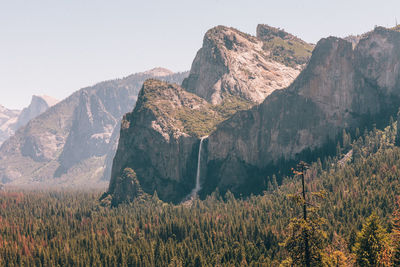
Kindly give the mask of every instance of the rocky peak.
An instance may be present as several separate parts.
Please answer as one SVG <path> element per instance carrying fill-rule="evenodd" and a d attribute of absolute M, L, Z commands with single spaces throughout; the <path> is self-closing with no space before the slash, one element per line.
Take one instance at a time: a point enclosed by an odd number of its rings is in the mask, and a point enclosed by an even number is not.
<path fill-rule="evenodd" d="M 123 174 L 123 170 L 128 167 L 135 171 L 141 186 L 145 192 L 151 194 L 156 190 L 162 199 L 178 200 L 190 191 L 191 178 L 195 173 L 195 151 L 198 140 L 196 136 L 201 134 L 218 113 L 212 110 L 210 104 L 200 97 L 186 91 L 178 85 L 152 79 L 145 81 L 139 94 L 137 103 L 133 111 L 124 116 L 121 125 L 121 130 L 117 153 L 114 160 L 109 190 L 109 194 L 114 194 L 118 184 L 118 178 Z"/>
<path fill-rule="evenodd" d="M 162 77 L 170 75 L 174 74 L 172 73 L 175 73 L 168 69 L 160 67 L 157 67 L 150 70 L 143 72 L 144 75 L 148 75 L 154 77 Z"/>
<path fill-rule="evenodd" d="M 30 105 L 22 110 L 21 114 L 19 115 L 18 120 L 15 126 L 16 129 L 20 129 L 19 128 L 24 126 L 32 119 L 36 117 L 44 112 L 49 108 L 53 106 L 58 103 L 58 100 L 46 95 L 40 96 L 33 95 L 32 98 Z"/>
<path fill-rule="evenodd" d="M 33 95 L 30 105 L 21 111 L 15 110 L 9 110 L 4 107 L 0 105 L 0 145 L 7 139 L 11 136 L 20 128 L 24 126 L 32 119 L 38 116 L 44 112 L 50 107 L 56 104 L 59 101 L 49 96 L 39 96 Z"/>
<path fill-rule="evenodd" d="M 274 39 L 265 41 L 261 39 L 239 31 L 233 28 L 222 26 L 218 26 L 211 29 L 205 34 L 202 47 L 198 52 L 193 62 L 189 77 L 185 79 L 182 85 L 185 89 L 200 96 L 213 104 L 221 104 L 224 98 L 231 96 L 236 96 L 254 103 L 260 103 L 270 94 L 275 90 L 287 87 L 297 77 L 303 65 L 311 54 L 312 47 L 304 42 L 299 45 L 297 41 L 293 40 Z M 287 58 L 300 59 L 295 61 Z"/>

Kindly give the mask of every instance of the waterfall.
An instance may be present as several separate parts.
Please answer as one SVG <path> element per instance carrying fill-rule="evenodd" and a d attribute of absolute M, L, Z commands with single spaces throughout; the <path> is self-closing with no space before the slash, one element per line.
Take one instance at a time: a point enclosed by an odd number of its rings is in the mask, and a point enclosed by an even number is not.
<path fill-rule="evenodd" d="M 205 136 L 201 138 L 199 147 L 198 156 L 197 168 L 196 177 L 196 182 L 195 187 L 192 191 L 190 195 L 191 198 L 195 198 L 200 190 L 201 190 L 200 177 L 201 179 L 201 170 L 200 172 L 201 166 L 201 156 L 203 141 L 209 136 Z"/>

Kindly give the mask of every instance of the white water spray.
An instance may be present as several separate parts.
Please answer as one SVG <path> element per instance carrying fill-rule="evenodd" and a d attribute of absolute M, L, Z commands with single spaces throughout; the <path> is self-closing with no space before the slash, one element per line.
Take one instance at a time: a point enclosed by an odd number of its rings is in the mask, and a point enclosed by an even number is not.
<path fill-rule="evenodd" d="M 197 168 L 196 177 L 196 183 L 195 187 L 192 191 L 190 195 L 191 198 L 195 198 L 200 190 L 201 190 L 200 177 L 201 179 L 201 170 L 200 172 L 201 166 L 201 156 L 203 141 L 209 136 L 205 136 L 201 138 L 199 147 L 198 156 Z"/>

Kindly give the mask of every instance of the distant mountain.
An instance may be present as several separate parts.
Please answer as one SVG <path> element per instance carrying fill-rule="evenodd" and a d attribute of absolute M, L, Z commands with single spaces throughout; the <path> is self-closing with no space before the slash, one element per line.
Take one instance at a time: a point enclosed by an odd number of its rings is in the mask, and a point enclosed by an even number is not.
<path fill-rule="evenodd" d="M 16 123 L 18 119 L 18 115 L 20 114 L 20 110 L 11 110 L 4 107 L 0 105 L 0 145 L 14 133 L 14 126 Z"/>
<path fill-rule="evenodd" d="M 22 110 L 15 125 L 15 129 L 19 129 L 19 128 L 24 126 L 32 119 L 46 111 L 49 108 L 53 106 L 59 102 L 58 100 L 46 95 L 40 96 L 35 96 L 35 94 L 32 98 L 30 105 Z"/>
<path fill-rule="evenodd" d="M 110 160 L 114 155 L 119 135 L 120 122 L 124 114 L 132 109 L 135 104 L 138 92 L 145 80 L 154 77 L 168 81 L 180 83 L 186 77 L 188 73 L 180 73 L 172 74 L 167 69 L 157 68 L 147 72 L 134 74 L 124 78 L 104 82 L 79 90 L 64 100 L 55 105 L 39 116 L 29 122 L 0 147 L 0 182 L 18 185 L 78 186 L 97 186 L 107 182 L 102 177 L 109 178 L 103 172 L 111 171 Z"/>
<path fill-rule="evenodd" d="M 123 201 L 122 195 L 127 196 L 126 188 L 117 183 L 124 181 L 124 173 L 132 173 L 125 168 L 131 168 L 136 174 L 139 186 L 146 193 L 152 194 L 156 190 L 159 197 L 164 200 L 178 202 L 190 193 L 195 186 L 199 147 L 199 139 L 214 132 L 219 124 L 231 117 L 240 110 L 246 110 L 261 102 L 271 93 L 290 85 L 304 67 L 311 55 L 313 46 L 281 30 L 265 25 L 258 25 L 257 37 L 243 33 L 233 28 L 219 26 L 209 30 L 205 35 L 202 48 L 198 52 L 192 64 L 189 77 L 184 80 L 181 87 L 153 80 L 145 82 L 139 96 L 138 103 L 133 111 L 125 116 L 122 123 L 121 136 L 114 161 L 108 194 L 116 196 L 113 202 Z M 139 192 L 136 185 L 134 191 Z M 123 189 L 124 193 L 117 191 Z"/>
<path fill-rule="evenodd" d="M 0 145 L 7 139 L 11 136 L 20 128 L 28 123 L 32 119 L 36 117 L 44 112 L 49 108 L 54 105 L 59 101 L 49 96 L 36 96 L 34 95 L 29 106 L 25 108 L 21 111 L 13 110 L 8 110 L 0 106 Z"/>

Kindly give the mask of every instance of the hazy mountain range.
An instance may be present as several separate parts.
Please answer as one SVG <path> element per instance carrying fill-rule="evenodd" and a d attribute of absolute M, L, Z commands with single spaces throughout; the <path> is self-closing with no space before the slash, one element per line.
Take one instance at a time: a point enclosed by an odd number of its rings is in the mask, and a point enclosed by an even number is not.
<path fill-rule="evenodd" d="M 107 183 L 107 179 L 103 179 L 105 171 L 111 168 L 107 164 L 114 155 L 119 135 L 119 127 L 122 116 L 133 108 L 139 91 L 145 79 L 156 77 L 170 82 L 179 83 L 186 77 L 187 73 L 174 73 L 164 68 L 157 68 L 141 73 L 134 74 L 124 78 L 99 83 L 93 86 L 81 89 L 33 119 L 23 126 L 25 122 L 35 108 L 22 111 L 20 117 L 14 124 L 22 126 L 16 133 L 3 143 L 0 149 L 0 181 L 16 185 L 31 186 L 36 184 L 43 186 L 73 186 L 85 184 L 91 187 L 95 187 Z M 33 102 L 37 102 L 35 96 Z"/>
<path fill-rule="evenodd" d="M 20 128 L 24 126 L 32 119 L 44 112 L 50 107 L 56 104 L 59 101 L 47 95 L 39 96 L 34 95 L 29 106 L 23 109 L 22 111 L 18 110 L 11 110 L 4 107 L 0 105 L 0 145 L 7 139 L 11 136 Z"/>

